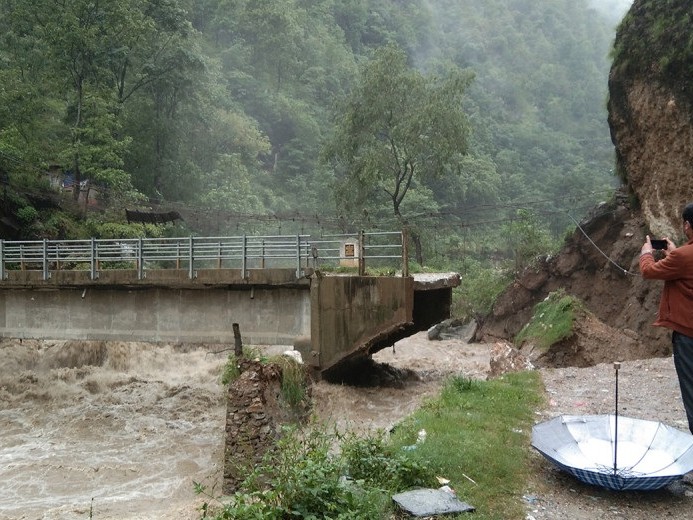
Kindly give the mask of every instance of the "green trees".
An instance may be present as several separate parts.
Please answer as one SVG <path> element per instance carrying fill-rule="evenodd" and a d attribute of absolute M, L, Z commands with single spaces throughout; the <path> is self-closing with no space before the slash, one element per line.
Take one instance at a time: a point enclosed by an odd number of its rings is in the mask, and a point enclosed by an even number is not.
<path fill-rule="evenodd" d="M 613 147 L 609 137 L 605 108 L 608 68 L 608 50 L 613 39 L 613 21 L 587 9 L 584 2 L 518 0 L 511 2 L 495 0 L 440 0 L 431 4 L 436 26 L 432 33 L 429 57 L 444 57 L 463 67 L 472 68 L 477 76 L 469 94 L 469 114 L 473 122 L 472 149 L 491 159 L 495 165 L 501 180 L 498 203 L 544 200 L 543 209 L 557 213 L 549 222 L 553 233 L 558 235 L 571 223 L 560 213 L 568 193 L 583 209 L 604 199 L 617 183 L 610 173 L 613 163 Z"/>
<path fill-rule="evenodd" d="M 361 209 L 371 209 L 385 197 L 398 221 L 406 227 L 409 223 L 402 205 L 410 190 L 423 190 L 425 179 L 434 179 L 449 173 L 459 172 L 462 156 L 466 153 L 469 128 L 463 109 L 462 101 L 465 91 L 472 79 L 471 74 L 452 69 L 445 78 L 427 77 L 408 65 L 406 53 L 394 46 L 388 46 L 376 51 L 373 60 L 365 65 L 338 118 L 335 134 L 326 148 L 326 157 L 341 177 L 343 194 L 351 190 L 361 202 Z M 419 233 L 412 229 L 418 262 L 423 263 Z M 350 200 L 344 194 L 340 200 Z"/>
<path fill-rule="evenodd" d="M 102 197 L 173 204 L 198 218 L 185 221 L 196 228 L 222 232 L 256 226 L 246 215 L 295 215 L 342 230 L 373 226 L 393 228 L 407 223 L 415 240 L 423 236 L 417 258 L 458 254 L 457 245 L 476 232 L 487 242 L 494 233 L 484 222 L 511 219 L 522 201 L 540 200 L 558 216 L 549 220 L 555 237 L 568 225 L 558 212 L 565 197 L 578 200 L 577 215 L 613 186 L 611 147 L 604 109 L 610 37 L 606 21 L 580 3 L 567 0 L 285 0 L 125 0 L 118 2 L 75 0 L 0 0 L 0 167 L 14 184 L 25 184 L 31 175 L 44 180 L 46 167 L 53 164 L 100 185 Z M 443 236 L 438 245 L 432 240 L 434 232 Z M 283 231 L 298 228 L 287 222 Z"/>
<path fill-rule="evenodd" d="M 11 119 L 5 129 L 16 128 L 26 144 L 37 141 L 50 143 L 50 149 L 34 149 L 34 155 L 24 158 L 37 165 L 47 162 L 56 162 L 72 172 L 77 185 L 86 178 L 108 188 L 115 197 L 130 191 L 131 175 L 123 168 L 132 139 L 131 134 L 124 129 L 122 113 L 125 103 L 138 91 L 165 78 L 181 68 L 177 40 L 185 37 L 189 25 L 174 2 L 131 0 L 110 2 L 38 0 L 30 2 L 4 0 L 2 4 L 5 28 L 3 46 L 9 67 L 3 71 L 19 92 L 35 92 L 43 118 L 27 117 L 36 134 L 21 132 L 17 125 L 24 122 Z M 74 198 L 78 198 L 79 190 L 74 190 Z M 26 110 L 26 103 L 18 103 Z"/>

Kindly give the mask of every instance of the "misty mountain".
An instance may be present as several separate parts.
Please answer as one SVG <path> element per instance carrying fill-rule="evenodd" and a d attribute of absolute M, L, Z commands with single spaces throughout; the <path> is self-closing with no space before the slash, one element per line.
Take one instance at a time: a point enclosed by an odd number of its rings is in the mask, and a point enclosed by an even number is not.
<path fill-rule="evenodd" d="M 393 42 L 406 51 L 413 66 L 429 76 L 453 67 L 475 74 L 465 104 L 472 129 L 464 176 L 420 183 L 416 197 L 404 207 L 422 228 L 448 229 L 511 216 L 524 206 L 540 214 L 554 233 L 559 234 L 570 221 L 562 213 L 567 207 L 578 216 L 610 193 L 616 183 L 605 108 L 610 49 L 623 2 L 583 0 L 176 0 L 162 3 L 125 1 L 94 11 L 93 3 L 79 0 L 58 11 L 50 1 L 0 1 L 0 167 L 14 187 L 34 185 L 49 164 L 99 185 L 102 199 L 118 207 L 135 205 L 142 195 L 152 203 L 180 211 L 194 233 L 289 231 L 300 226 L 341 227 L 374 224 L 337 218 L 334 191 L 335 175 L 319 158 L 340 100 L 350 92 L 362 66 L 376 50 Z M 27 235 L 64 236 L 61 220 L 46 227 L 28 211 L 22 225 Z M 14 206 L 30 206 L 20 195 Z"/>

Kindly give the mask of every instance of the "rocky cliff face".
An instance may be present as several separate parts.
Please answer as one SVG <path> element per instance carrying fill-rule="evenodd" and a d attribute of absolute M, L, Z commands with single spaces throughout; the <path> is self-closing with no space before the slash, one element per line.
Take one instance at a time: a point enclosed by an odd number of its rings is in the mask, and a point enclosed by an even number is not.
<path fill-rule="evenodd" d="M 639 273 L 638 257 L 645 235 L 667 236 L 680 243 L 682 239 L 681 208 L 693 199 L 693 40 L 689 41 L 693 10 L 689 0 L 636 0 L 617 31 L 609 82 L 608 118 L 616 154 L 617 170 L 624 184 L 623 192 L 612 201 L 597 208 L 567 240 L 560 254 L 525 271 L 499 298 L 477 334 L 477 338 L 513 338 L 530 318 L 535 304 L 560 287 L 583 300 L 598 319 L 607 327 L 598 340 L 593 334 L 589 341 L 602 343 L 603 356 L 594 356 L 595 362 L 619 359 L 633 359 L 667 354 L 670 350 L 669 331 L 652 327 L 656 314 L 662 282 L 643 280 Z"/>
<path fill-rule="evenodd" d="M 645 221 L 654 235 L 671 237 L 676 240 L 682 237 L 680 209 L 688 202 L 693 201 L 693 147 L 692 102 L 693 42 L 689 41 L 693 11 L 689 0 L 634 0 L 633 4 L 618 30 L 614 45 L 614 58 L 609 79 L 608 118 L 616 154 L 618 170 L 630 189 L 636 196 Z"/>

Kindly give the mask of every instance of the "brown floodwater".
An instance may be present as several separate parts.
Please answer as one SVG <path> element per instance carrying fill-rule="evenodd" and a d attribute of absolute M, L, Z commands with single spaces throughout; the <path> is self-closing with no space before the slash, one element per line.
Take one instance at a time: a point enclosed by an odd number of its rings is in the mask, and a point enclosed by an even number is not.
<path fill-rule="evenodd" d="M 4 340 L 0 347 L 0 519 L 70 519 L 74 518 L 121 519 L 200 518 L 196 508 L 201 501 L 194 493 L 193 481 L 204 482 L 211 486 L 218 482 L 222 457 L 225 407 L 219 378 L 226 354 L 203 348 L 187 348 L 130 343 L 47 342 Z"/>
<path fill-rule="evenodd" d="M 224 442 L 225 401 L 219 375 L 229 352 L 220 352 L 220 346 L 177 346 L 127 342 L 25 341 L 0 339 L 0 519 L 75 519 L 120 520 L 199 519 L 204 498 L 194 494 L 194 482 L 201 482 L 215 495 L 220 493 Z M 484 377 L 488 364 L 488 346 L 467 345 L 457 341 L 428 341 L 423 333 L 398 343 L 397 348 L 384 350 L 373 357 L 376 361 L 416 371 L 418 377 L 400 388 L 356 388 L 319 382 L 314 389 L 316 418 L 322 422 L 356 430 L 387 429 L 417 408 L 423 399 L 436 394 L 446 373 L 461 373 L 474 377 Z M 267 350 L 281 353 L 282 346 Z"/>

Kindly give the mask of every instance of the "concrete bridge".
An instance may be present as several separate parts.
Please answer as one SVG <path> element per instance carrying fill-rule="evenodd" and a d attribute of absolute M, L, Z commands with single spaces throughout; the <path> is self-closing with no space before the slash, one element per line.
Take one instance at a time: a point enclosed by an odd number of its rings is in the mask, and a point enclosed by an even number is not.
<path fill-rule="evenodd" d="M 460 283 L 456 273 L 409 275 L 407 271 L 405 241 L 399 233 L 394 244 L 384 244 L 382 235 L 368 244 L 366 233 L 358 236 L 313 240 L 303 237 L 239 237 L 167 239 L 149 244 L 143 241 L 78 241 L 0 242 L 0 337 L 20 338 L 234 344 L 233 324 L 238 324 L 245 344 L 294 345 L 309 366 L 320 374 L 355 356 L 368 355 L 449 317 L 453 288 Z"/>

